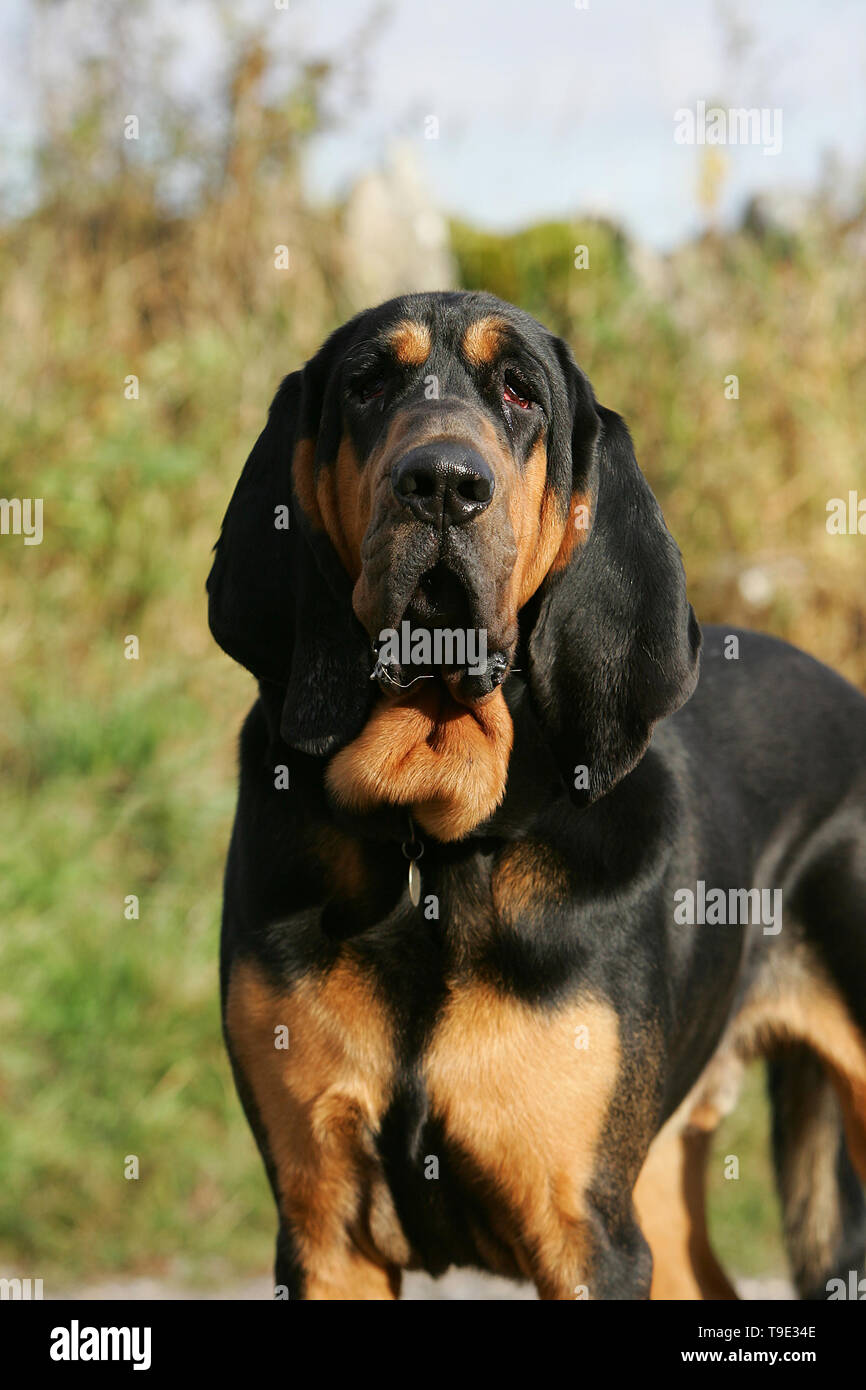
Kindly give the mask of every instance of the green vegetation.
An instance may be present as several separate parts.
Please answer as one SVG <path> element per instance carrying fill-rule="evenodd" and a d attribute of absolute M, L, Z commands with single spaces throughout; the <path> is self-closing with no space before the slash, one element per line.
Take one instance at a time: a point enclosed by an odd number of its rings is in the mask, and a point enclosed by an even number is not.
<path fill-rule="evenodd" d="M 258 95 L 261 54 L 239 67 L 223 148 L 193 208 L 167 212 L 147 164 L 92 165 L 109 138 L 99 109 L 45 152 L 41 207 L 0 230 L 0 313 L 5 339 L 0 365 L 0 494 L 44 498 L 44 544 L 0 539 L 0 981 L 0 1266 L 41 1276 L 53 1286 L 118 1270 L 202 1280 L 259 1270 L 271 1260 L 271 1197 L 234 1095 L 219 1033 L 216 965 L 221 874 L 233 806 L 235 739 L 253 684 L 215 648 L 206 629 L 204 582 L 224 505 L 277 384 L 346 315 L 353 289 L 342 277 L 340 209 L 311 208 L 297 176 L 327 71 L 306 70 L 283 108 L 265 106 Z M 862 483 L 866 415 L 866 262 L 854 244 L 865 228 L 837 225 L 818 208 L 814 228 L 784 247 L 744 234 L 706 239 L 648 267 L 615 229 L 599 223 L 548 224 L 503 237 L 456 224 L 452 239 L 461 283 L 504 294 L 567 335 L 600 396 L 630 420 L 639 455 L 682 547 L 698 614 L 769 627 L 865 682 L 863 539 L 826 535 L 825 502 Z M 715 1233 L 734 1269 L 780 1268 L 763 1147 L 763 1105 L 753 1083 L 735 1133 L 716 1150 L 740 1155 L 739 1183 L 711 1182 Z M 751 566 L 770 576 L 761 607 L 747 608 L 738 579 Z M 292 243 L 292 271 L 274 270 L 273 247 Z M 140 1181 L 123 1179 L 127 1154 L 139 1155 Z M 140 661 L 123 659 L 127 634 L 140 638 Z M 589 269 L 573 268 L 574 245 L 590 247 Z M 123 916 L 128 894 L 140 896 L 139 920 Z M 724 398 L 728 374 L 739 376 L 739 401 Z M 139 399 L 126 399 L 125 381 L 138 377 Z"/>

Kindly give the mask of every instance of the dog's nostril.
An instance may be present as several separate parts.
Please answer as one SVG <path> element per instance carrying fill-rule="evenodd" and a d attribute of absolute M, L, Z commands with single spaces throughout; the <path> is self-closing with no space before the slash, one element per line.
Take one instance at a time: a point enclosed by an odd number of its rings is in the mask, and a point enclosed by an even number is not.
<path fill-rule="evenodd" d="M 492 479 L 488 479 L 478 475 L 471 475 L 461 480 L 456 489 L 459 496 L 470 502 L 484 502 L 489 501 L 492 493 Z"/>
<path fill-rule="evenodd" d="M 434 471 L 428 466 L 421 463 L 411 467 L 399 466 L 395 473 L 394 486 L 396 492 L 401 498 L 414 500 L 432 497 L 437 490 L 437 481 Z"/>
<path fill-rule="evenodd" d="M 409 475 L 408 480 L 409 486 L 402 489 L 405 494 L 420 497 L 432 497 L 436 491 L 436 479 L 432 472 L 428 473 L 421 471 Z"/>

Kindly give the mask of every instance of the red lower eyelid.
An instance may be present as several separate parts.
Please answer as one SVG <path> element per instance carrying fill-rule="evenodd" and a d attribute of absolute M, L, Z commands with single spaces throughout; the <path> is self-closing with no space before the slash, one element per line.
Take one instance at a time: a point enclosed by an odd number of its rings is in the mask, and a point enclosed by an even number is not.
<path fill-rule="evenodd" d="M 530 404 L 528 399 L 517 394 L 510 386 L 506 385 L 503 392 L 504 398 L 510 402 L 516 404 L 524 409 L 528 409 Z"/>

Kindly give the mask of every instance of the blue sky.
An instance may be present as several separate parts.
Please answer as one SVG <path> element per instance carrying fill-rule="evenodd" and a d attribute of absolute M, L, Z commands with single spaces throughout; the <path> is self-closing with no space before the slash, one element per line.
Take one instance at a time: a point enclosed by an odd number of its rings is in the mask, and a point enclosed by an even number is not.
<path fill-rule="evenodd" d="M 542 217 L 604 211 L 635 235 L 661 249 L 676 243 L 702 225 L 696 194 L 700 150 L 673 142 L 674 111 L 702 100 L 723 105 L 782 108 L 782 152 L 770 157 L 754 146 L 727 147 L 722 214 L 733 219 L 752 190 L 811 187 L 830 149 L 852 168 L 862 166 L 866 152 L 866 4 L 861 0 L 761 0 L 761 5 L 710 0 L 590 0 L 585 10 L 569 0 L 393 0 L 372 27 L 363 98 L 344 97 L 340 129 L 318 140 L 309 165 L 310 184 L 324 196 L 342 191 L 358 173 L 380 162 L 395 137 L 416 142 L 425 176 L 442 207 L 490 227 L 509 228 Z M 260 23 L 278 52 L 323 51 L 339 58 L 375 7 L 371 0 L 290 0 L 287 10 L 276 10 L 273 0 L 238 0 L 230 9 L 235 32 Z M 230 48 L 214 2 L 183 0 L 163 5 L 153 3 L 154 25 L 176 38 L 176 79 L 206 99 Z M 0 20 L 0 41 L 12 60 L 0 101 L 2 133 L 28 130 L 27 82 L 13 49 L 33 31 L 31 0 L 6 0 Z M 63 53 L 61 4 L 51 8 L 62 78 Z M 426 115 L 439 118 L 439 140 L 424 140 Z"/>

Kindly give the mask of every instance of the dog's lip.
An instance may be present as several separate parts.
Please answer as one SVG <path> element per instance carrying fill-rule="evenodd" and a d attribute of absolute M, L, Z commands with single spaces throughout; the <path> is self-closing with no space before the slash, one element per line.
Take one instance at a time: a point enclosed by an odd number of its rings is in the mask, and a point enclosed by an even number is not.
<path fill-rule="evenodd" d="M 511 666 L 511 655 L 503 650 L 487 654 L 481 669 L 470 666 L 404 665 L 383 661 L 374 644 L 374 664 L 370 679 L 377 683 L 381 692 L 387 697 L 409 699 L 425 690 L 437 689 L 453 703 L 470 710 L 485 703 L 507 679 Z"/>
<path fill-rule="evenodd" d="M 464 712 L 471 714 L 492 699 L 496 693 L 494 689 L 478 695 L 467 694 L 461 687 L 462 673 L 458 672 L 447 674 L 440 670 L 418 677 L 405 686 L 394 686 L 380 679 L 378 683 L 383 695 L 392 700 L 411 703 L 417 699 L 429 700 L 430 696 L 435 696 L 439 704 L 440 718 L 446 718 Z"/>
<path fill-rule="evenodd" d="M 499 685 L 503 682 L 507 674 L 507 667 L 503 667 L 502 680 L 497 681 L 491 689 L 474 693 L 466 690 L 466 673 L 462 671 L 441 674 L 446 687 L 448 695 L 455 704 L 470 711 L 486 703 L 493 698 Z"/>

